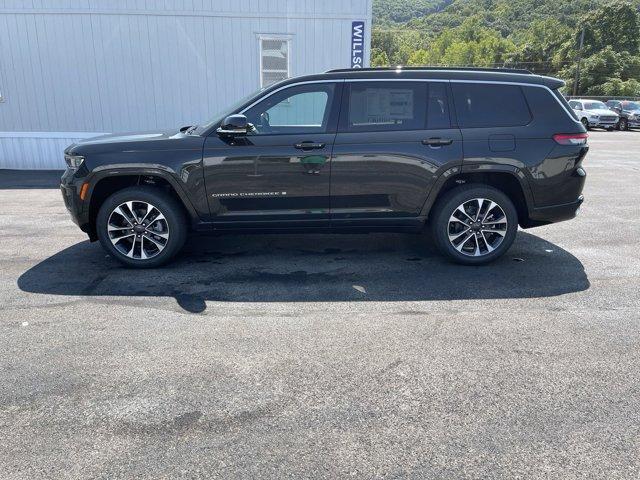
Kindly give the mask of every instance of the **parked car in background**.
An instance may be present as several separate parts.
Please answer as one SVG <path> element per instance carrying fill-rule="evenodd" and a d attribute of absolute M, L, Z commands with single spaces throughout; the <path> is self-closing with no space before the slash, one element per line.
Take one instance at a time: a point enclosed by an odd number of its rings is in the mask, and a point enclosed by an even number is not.
<path fill-rule="evenodd" d="M 619 116 L 618 128 L 624 131 L 630 128 L 640 128 L 640 102 L 636 101 L 620 100 L 609 100 L 605 103 L 612 111 L 616 112 Z"/>
<path fill-rule="evenodd" d="M 568 102 L 586 129 L 593 128 L 603 128 L 611 131 L 615 129 L 618 125 L 619 118 L 618 114 L 611 110 L 604 102 L 596 100 L 580 99 L 573 99 Z"/>

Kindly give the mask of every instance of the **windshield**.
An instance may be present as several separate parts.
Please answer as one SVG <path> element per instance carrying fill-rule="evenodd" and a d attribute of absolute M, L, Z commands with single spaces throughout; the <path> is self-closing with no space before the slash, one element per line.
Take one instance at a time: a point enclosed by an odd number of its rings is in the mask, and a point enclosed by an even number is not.
<path fill-rule="evenodd" d="M 204 124 L 199 126 L 198 130 L 202 131 L 210 128 L 217 123 L 223 120 L 224 118 L 233 113 L 244 104 L 257 95 L 262 92 L 266 88 L 261 88 L 242 98 L 230 106 L 220 111 L 215 115 L 208 122 Z"/>
<path fill-rule="evenodd" d="M 607 110 L 608 108 L 603 102 L 597 101 L 592 101 L 588 102 L 584 102 L 584 108 L 588 110 L 594 110 L 603 109 Z"/>
<path fill-rule="evenodd" d="M 640 110 L 640 103 L 636 102 L 626 102 L 623 104 L 625 109 L 632 110 Z"/>

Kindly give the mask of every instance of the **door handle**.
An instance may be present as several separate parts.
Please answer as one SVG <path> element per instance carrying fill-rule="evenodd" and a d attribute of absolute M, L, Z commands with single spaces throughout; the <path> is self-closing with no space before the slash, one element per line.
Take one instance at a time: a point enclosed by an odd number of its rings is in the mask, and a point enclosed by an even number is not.
<path fill-rule="evenodd" d="M 422 144 L 425 145 L 432 147 L 438 147 L 450 145 L 454 142 L 453 141 L 452 139 L 436 137 L 434 137 L 422 141 Z"/>
<path fill-rule="evenodd" d="M 317 143 L 306 141 L 304 142 L 295 144 L 294 147 L 297 149 L 304 150 L 308 150 L 321 149 L 325 147 L 325 143 Z"/>

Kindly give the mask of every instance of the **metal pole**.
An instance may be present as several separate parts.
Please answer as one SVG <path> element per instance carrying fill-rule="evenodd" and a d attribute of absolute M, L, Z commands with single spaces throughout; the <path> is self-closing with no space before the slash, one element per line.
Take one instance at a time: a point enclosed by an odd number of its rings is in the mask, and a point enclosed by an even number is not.
<path fill-rule="evenodd" d="M 584 41 L 585 32 L 585 28 L 583 26 L 581 33 L 579 47 L 577 57 L 577 65 L 573 89 L 573 96 L 577 96 L 577 94 L 580 78 L 580 74 L 582 58 L 582 52 Z"/>

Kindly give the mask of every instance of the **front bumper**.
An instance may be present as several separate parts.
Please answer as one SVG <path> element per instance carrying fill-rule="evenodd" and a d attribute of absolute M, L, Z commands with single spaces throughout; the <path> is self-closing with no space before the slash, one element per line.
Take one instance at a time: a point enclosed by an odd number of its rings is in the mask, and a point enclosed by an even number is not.
<path fill-rule="evenodd" d="M 65 206 L 70 214 L 72 221 L 81 228 L 84 232 L 88 232 L 88 212 L 87 207 L 84 202 L 80 199 L 80 190 L 85 179 L 76 178 L 76 170 L 67 169 L 64 173 L 61 179 L 60 188 Z"/>
<path fill-rule="evenodd" d="M 589 121 L 589 126 L 595 128 L 614 128 L 618 125 L 618 120 L 614 120 L 616 121 Z"/>

